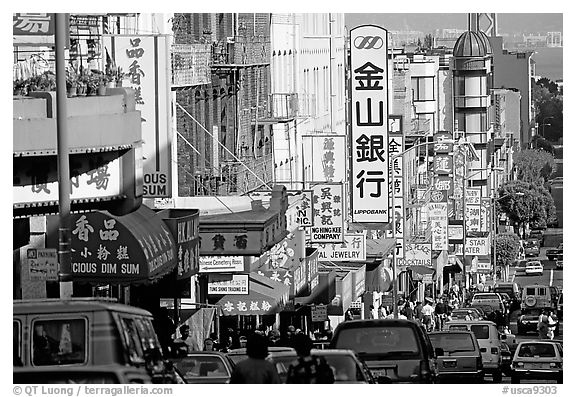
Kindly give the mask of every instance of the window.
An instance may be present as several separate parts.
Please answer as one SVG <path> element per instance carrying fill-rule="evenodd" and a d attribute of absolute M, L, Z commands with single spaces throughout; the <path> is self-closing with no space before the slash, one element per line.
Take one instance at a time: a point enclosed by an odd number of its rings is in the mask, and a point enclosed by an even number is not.
<path fill-rule="evenodd" d="M 534 288 L 527 288 L 526 290 L 526 294 L 524 295 L 535 295 L 536 293 L 536 289 Z"/>
<path fill-rule="evenodd" d="M 360 353 L 369 353 L 386 354 L 392 356 L 396 354 L 407 355 L 411 354 L 416 355 L 420 353 L 419 345 L 414 330 L 408 327 L 389 327 L 387 328 L 373 327 L 367 328 L 353 328 L 341 330 L 336 341 L 336 348 L 345 349 L 350 349 Z"/>
<path fill-rule="evenodd" d="M 175 362 L 176 367 L 182 372 L 184 378 L 211 377 L 226 377 L 231 375 L 221 357 L 215 356 L 201 356 L 189 356 Z"/>
<path fill-rule="evenodd" d="M 136 321 L 132 318 L 121 318 L 121 327 L 122 325 L 124 339 L 129 357 L 130 362 L 140 364 L 144 362 L 144 351 L 143 342 L 139 335 L 137 328 Z"/>
<path fill-rule="evenodd" d="M 471 325 L 471 330 L 475 335 L 477 339 L 488 339 L 489 337 L 489 326 L 487 325 Z"/>
<path fill-rule="evenodd" d="M 455 333 L 451 334 L 429 334 L 433 346 L 436 348 L 442 348 L 446 352 L 460 352 L 475 351 L 475 346 L 473 341 L 471 335 L 467 334 L 462 334 Z"/>
<path fill-rule="evenodd" d="M 37 366 L 46 365 L 79 364 L 85 362 L 87 358 L 86 327 L 87 321 L 84 319 L 72 319 L 60 320 L 53 319 L 49 320 L 34 321 L 32 324 L 33 333 L 32 340 L 32 363 Z"/>
<path fill-rule="evenodd" d="M 554 345 L 550 344 L 542 344 L 537 343 L 533 344 L 523 344 L 519 350 L 518 357 L 546 357 L 550 358 L 556 356 L 556 351 L 555 353 Z"/>
<path fill-rule="evenodd" d="M 435 80 L 434 77 L 417 77 L 411 79 L 412 86 L 413 92 L 413 101 L 435 101 L 435 93 L 434 84 Z"/>
<path fill-rule="evenodd" d="M 13 321 L 13 366 L 23 366 L 22 360 L 21 353 L 21 338 L 22 340 L 21 331 L 21 325 L 19 321 Z"/>

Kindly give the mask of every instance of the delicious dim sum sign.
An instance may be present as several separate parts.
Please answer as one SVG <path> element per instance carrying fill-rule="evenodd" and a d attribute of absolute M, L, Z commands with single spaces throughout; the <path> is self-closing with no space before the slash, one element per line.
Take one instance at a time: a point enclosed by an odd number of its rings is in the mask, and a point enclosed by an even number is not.
<path fill-rule="evenodd" d="M 388 164 L 388 124 L 387 31 L 380 27 L 372 25 L 363 25 L 350 30 L 351 85 L 350 89 L 351 103 L 351 145 L 352 151 L 351 162 L 352 218 L 354 222 L 364 222 L 385 223 L 389 222 L 389 200 L 390 194 Z"/>

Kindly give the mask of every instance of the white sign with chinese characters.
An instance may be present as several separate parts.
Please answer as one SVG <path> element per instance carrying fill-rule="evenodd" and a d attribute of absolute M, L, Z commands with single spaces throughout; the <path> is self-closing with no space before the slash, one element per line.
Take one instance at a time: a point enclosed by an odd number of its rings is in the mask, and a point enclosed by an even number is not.
<path fill-rule="evenodd" d="M 404 151 L 404 143 L 403 136 L 395 135 L 390 135 L 388 142 L 388 151 L 390 159 L 390 175 L 394 174 L 394 186 L 392 186 L 392 177 L 390 180 L 390 186 L 389 190 L 393 192 L 394 199 L 389 202 L 394 205 L 394 220 L 395 236 L 397 240 L 396 259 L 404 257 L 403 241 L 404 235 L 404 193 L 403 166 L 404 160 L 402 156 L 392 159 L 396 155 Z M 387 238 L 392 238 L 394 235 L 393 229 L 386 231 Z"/>
<path fill-rule="evenodd" d="M 325 243 L 326 242 L 342 242 L 344 238 L 343 225 L 344 220 L 343 201 L 343 184 L 336 184 L 325 183 L 312 185 L 313 195 L 314 226 L 310 227 L 310 234 L 311 242 Z"/>
<path fill-rule="evenodd" d="M 352 218 L 353 222 L 389 223 L 389 204 L 388 143 L 388 49 L 387 30 L 373 25 L 361 25 L 350 30 L 351 84 L 350 88 L 351 104 L 351 160 Z"/>
<path fill-rule="evenodd" d="M 466 233 L 473 232 L 480 232 L 481 230 L 480 224 L 481 216 L 481 210 L 480 205 L 466 205 L 465 210 Z"/>
<path fill-rule="evenodd" d="M 307 166 L 305 173 L 305 179 L 310 181 L 321 182 L 344 182 L 346 178 L 346 167 L 345 162 L 341 160 L 346 157 L 346 135 L 326 135 L 306 135 L 302 137 L 304 162 Z"/>
<path fill-rule="evenodd" d="M 428 216 L 432 231 L 432 250 L 448 250 L 448 203 L 442 202 L 436 203 L 428 203 Z"/>
<path fill-rule="evenodd" d="M 232 272 L 244 272 L 244 257 L 240 256 L 199 256 L 199 273 L 209 273 Z"/>
<path fill-rule="evenodd" d="M 118 158 L 98 167 L 71 177 L 71 194 L 70 198 L 73 200 L 114 197 L 122 194 L 121 171 L 121 160 Z M 37 174 L 36 177 L 32 176 L 29 182 L 20 176 L 22 186 L 13 186 L 13 202 L 15 206 L 19 204 L 41 202 L 58 201 L 58 183 L 56 177 L 49 182 L 39 174 L 42 170 L 36 170 Z M 43 183 L 38 181 L 43 179 Z"/>
<path fill-rule="evenodd" d="M 237 295 L 249 295 L 249 276 L 246 274 L 222 275 L 214 275 L 210 274 L 208 281 L 208 295 L 220 295 L 224 294 Z"/>
<path fill-rule="evenodd" d="M 317 245 L 318 251 L 318 260 L 321 261 L 344 262 L 366 262 L 366 235 L 362 232 L 357 234 L 344 234 L 344 243 L 333 243 L 319 244 Z"/>
<path fill-rule="evenodd" d="M 116 64 L 126 74 L 122 86 L 133 88 L 135 92 L 136 109 L 141 112 L 143 149 L 144 165 L 143 163 L 144 175 L 143 196 L 148 198 L 161 197 L 171 197 L 171 130 L 170 78 L 168 35 L 153 35 L 139 34 L 137 35 L 125 35 L 103 36 L 103 43 Z"/>

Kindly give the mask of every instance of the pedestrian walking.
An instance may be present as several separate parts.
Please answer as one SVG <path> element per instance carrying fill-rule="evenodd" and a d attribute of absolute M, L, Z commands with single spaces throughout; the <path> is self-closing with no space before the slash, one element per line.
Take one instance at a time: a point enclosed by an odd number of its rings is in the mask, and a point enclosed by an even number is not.
<path fill-rule="evenodd" d="M 293 325 L 289 325 L 285 334 L 280 340 L 278 345 L 280 346 L 287 347 L 293 347 L 294 343 L 294 339 L 296 330 L 294 326 Z"/>
<path fill-rule="evenodd" d="M 295 336 L 295 348 L 298 358 L 297 362 L 291 364 L 288 370 L 286 383 L 291 384 L 333 384 L 335 379 L 332 369 L 327 363 L 324 358 L 311 355 L 311 350 L 313 346 L 312 341 L 306 334 L 300 334 Z"/>
<path fill-rule="evenodd" d="M 546 311 L 544 310 L 543 309 L 538 319 L 537 330 L 538 330 L 539 338 L 542 339 L 551 339 L 548 337 L 549 329 L 549 319 Z"/>
<path fill-rule="evenodd" d="M 172 344 L 172 352 L 174 356 L 179 357 L 186 356 L 191 349 L 190 348 L 187 342 L 186 342 L 190 335 L 190 328 L 188 324 L 184 324 L 179 327 L 180 337 L 175 339 Z"/>
<path fill-rule="evenodd" d="M 404 314 L 408 320 L 414 320 L 414 312 L 413 303 L 407 300 L 404 306 Z"/>
<path fill-rule="evenodd" d="M 434 313 L 434 309 L 431 304 L 431 298 L 425 298 L 426 302 L 427 303 L 423 306 L 421 311 L 422 315 L 422 322 L 425 327 L 427 331 L 432 331 L 433 327 L 432 317 Z"/>
<path fill-rule="evenodd" d="M 417 301 L 414 310 L 414 316 L 416 321 L 420 324 L 422 324 L 423 319 L 422 310 L 422 303 L 419 301 Z"/>
<path fill-rule="evenodd" d="M 274 364 L 266 360 L 268 353 L 268 347 L 267 338 L 259 334 L 253 334 L 248 339 L 246 347 L 246 351 L 248 358 L 237 363 L 232 372 L 230 383 L 233 384 L 277 384 L 281 382 Z"/>

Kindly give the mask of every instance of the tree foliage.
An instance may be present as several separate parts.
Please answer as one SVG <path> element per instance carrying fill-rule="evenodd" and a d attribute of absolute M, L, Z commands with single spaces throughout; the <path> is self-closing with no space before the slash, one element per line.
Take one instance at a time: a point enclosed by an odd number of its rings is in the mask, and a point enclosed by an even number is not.
<path fill-rule="evenodd" d="M 532 228 L 550 225 L 556 223 L 556 210 L 552 196 L 544 186 L 531 184 L 523 181 L 515 180 L 503 185 L 499 190 L 498 207 L 498 211 L 505 213 L 518 229 L 524 230 L 526 225 L 530 225 Z"/>
<path fill-rule="evenodd" d="M 553 155 L 545 150 L 539 149 L 525 149 L 514 154 L 514 162 L 517 172 L 517 180 L 526 182 L 530 184 L 543 185 L 544 182 L 549 180 L 556 168 Z"/>
<path fill-rule="evenodd" d="M 558 141 L 563 135 L 563 96 L 558 89 L 558 85 L 547 78 L 540 78 L 537 83 L 532 79 L 532 95 L 535 111 L 535 120 L 539 125 L 537 133 L 542 135 L 546 139 L 552 142 Z M 550 124 L 545 126 L 543 124 Z"/>
<path fill-rule="evenodd" d="M 520 239 L 516 234 L 512 233 L 504 233 L 496 236 L 495 246 L 496 248 L 496 264 L 501 267 L 503 266 L 510 265 L 516 258 L 519 251 L 520 243 Z"/>

